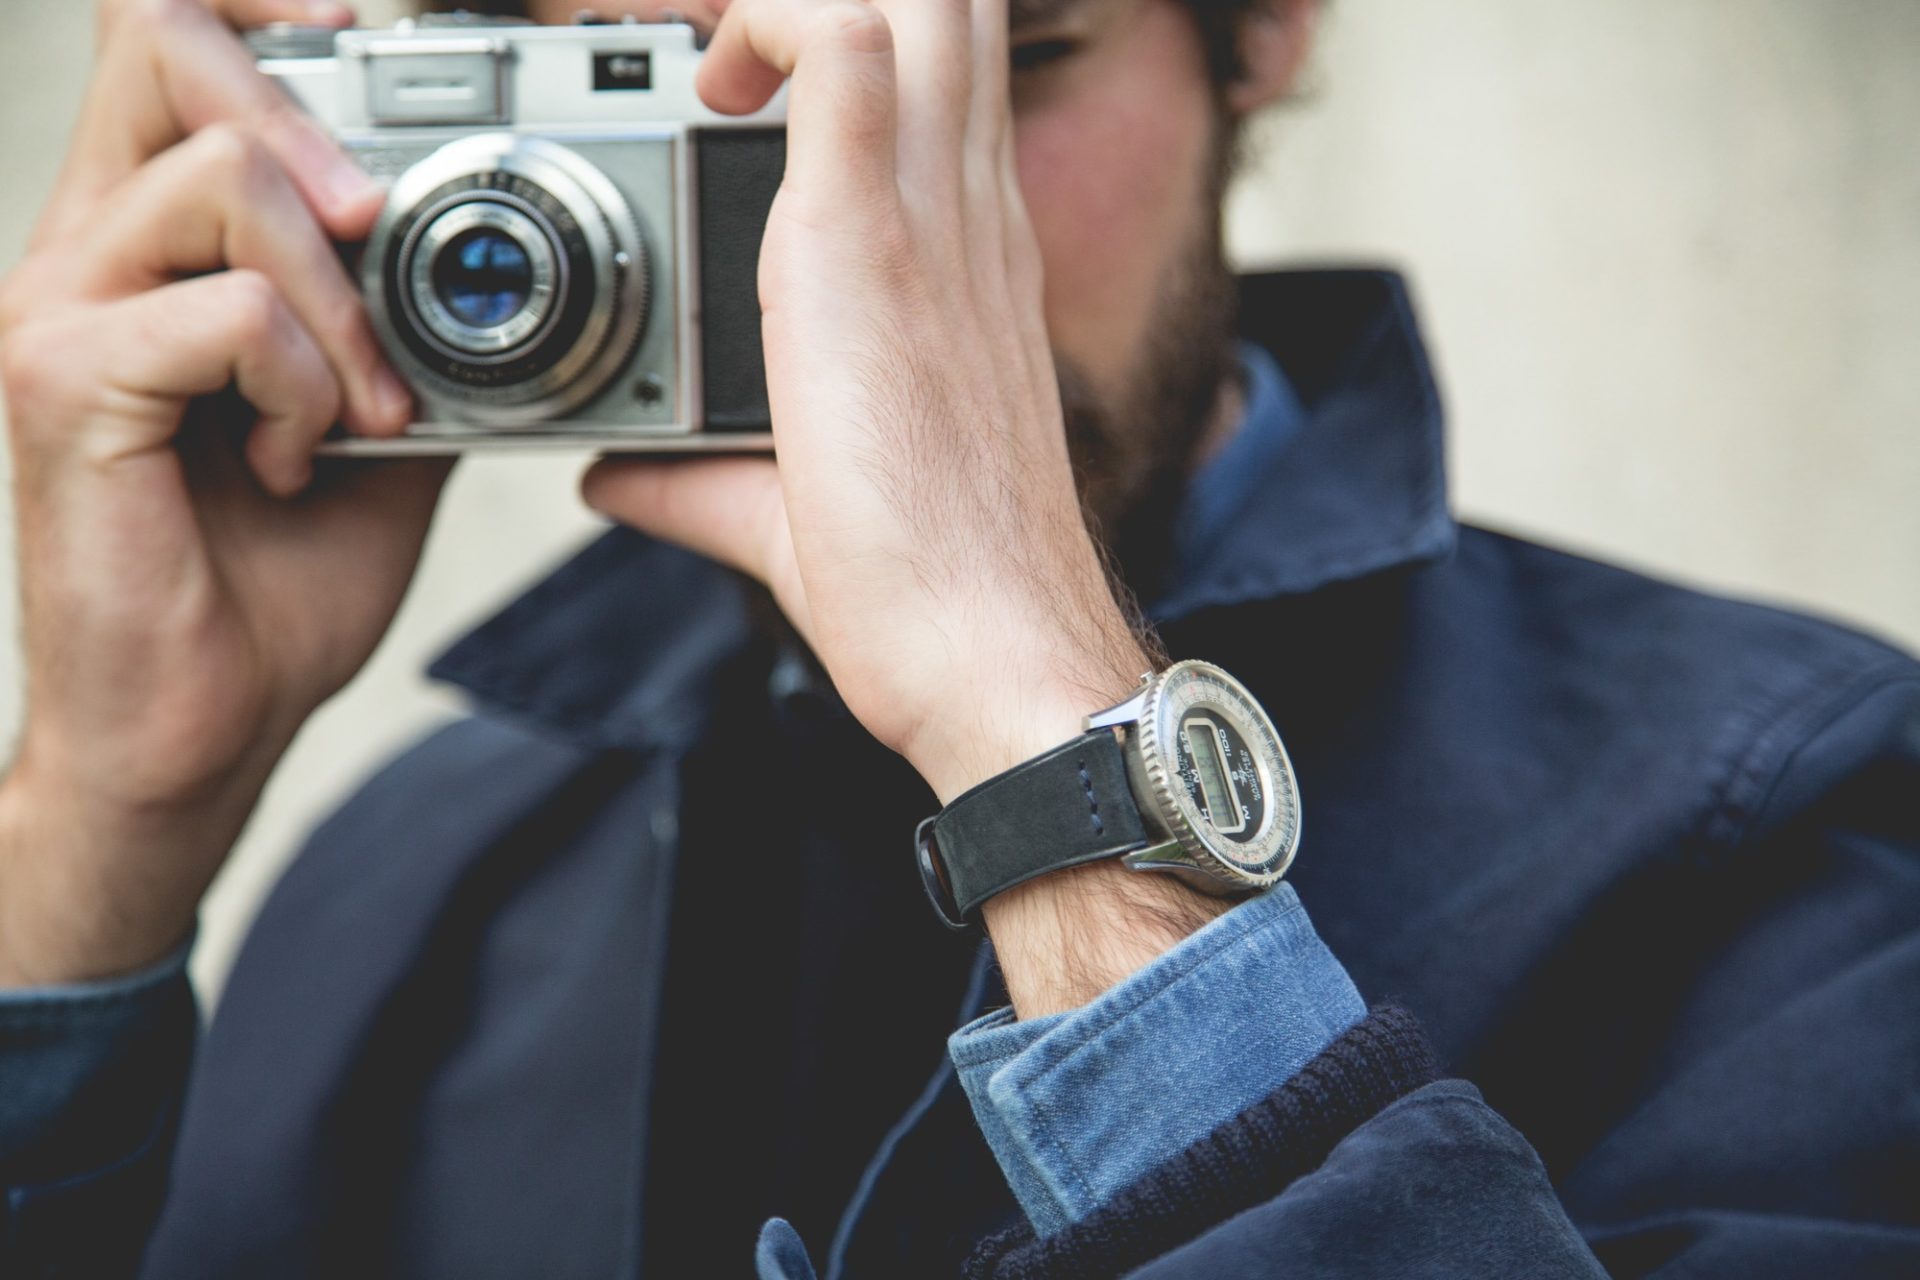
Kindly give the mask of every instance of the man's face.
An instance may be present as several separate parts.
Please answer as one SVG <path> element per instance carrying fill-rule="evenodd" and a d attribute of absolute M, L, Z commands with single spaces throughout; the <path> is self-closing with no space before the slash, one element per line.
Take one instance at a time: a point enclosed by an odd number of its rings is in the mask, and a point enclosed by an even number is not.
<path fill-rule="evenodd" d="M 1013 84 L 1018 160 L 1022 189 L 1044 258 L 1047 319 L 1068 413 L 1070 437 L 1089 512 L 1113 533 L 1123 517 L 1183 463 L 1211 408 L 1225 370 L 1233 291 L 1218 237 L 1228 127 L 1192 15 L 1179 0 L 1013 0 L 1015 62 Z"/>
<path fill-rule="evenodd" d="M 1232 288 L 1217 234 L 1227 126 L 1195 21 L 1181 0 L 1011 0 L 1012 88 L 1019 175 L 1044 263 L 1046 319 L 1061 380 L 1070 439 L 1090 516 L 1110 531 L 1185 459 L 1211 408 L 1228 363 Z M 529 11 L 543 21 L 566 20 L 580 0 L 534 0 Z"/>

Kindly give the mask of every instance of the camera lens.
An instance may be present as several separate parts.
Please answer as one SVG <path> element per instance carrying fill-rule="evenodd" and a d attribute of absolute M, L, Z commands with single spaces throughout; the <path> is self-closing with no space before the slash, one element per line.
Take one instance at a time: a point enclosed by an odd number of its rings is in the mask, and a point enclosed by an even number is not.
<path fill-rule="evenodd" d="M 506 135 L 476 135 L 447 144 L 397 179 L 362 263 L 370 314 L 403 374 L 451 420 L 508 426 L 556 418 L 600 394 L 632 357 L 646 324 L 649 294 L 644 243 L 621 190 L 589 161 L 552 141 Z"/>
<path fill-rule="evenodd" d="M 525 248 L 509 235 L 489 227 L 464 232 L 440 251 L 431 269 L 434 288 L 451 314 L 464 325 L 477 330 L 497 327 L 527 307 L 533 287 L 533 269 Z"/>
<path fill-rule="evenodd" d="M 407 313 L 418 317 L 425 340 L 450 357 L 494 367 L 522 356 L 546 333 L 567 292 L 567 275 L 557 229 L 529 203 L 491 192 L 454 194 L 422 220 L 415 242 L 405 250 L 409 263 L 403 301 Z"/>

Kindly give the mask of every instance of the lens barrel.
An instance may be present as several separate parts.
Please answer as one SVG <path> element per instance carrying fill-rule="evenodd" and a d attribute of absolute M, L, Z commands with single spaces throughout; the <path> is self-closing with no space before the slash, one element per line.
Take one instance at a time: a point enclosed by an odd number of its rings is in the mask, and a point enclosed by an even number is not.
<path fill-rule="evenodd" d="M 479 135 L 445 146 L 401 175 L 370 241 L 362 272 L 371 314 L 404 377 L 465 420 L 518 426 L 560 416 L 596 396 L 630 356 L 644 328 L 648 291 L 647 263 L 637 224 L 620 191 L 591 163 L 555 142 L 505 135 Z"/>
<path fill-rule="evenodd" d="M 565 301 L 566 275 L 556 232 L 538 213 L 518 202 L 463 193 L 452 196 L 422 219 L 417 242 L 407 248 L 405 304 L 418 316 L 429 340 L 448 354 L 498 363 L 539 340 Z"/>

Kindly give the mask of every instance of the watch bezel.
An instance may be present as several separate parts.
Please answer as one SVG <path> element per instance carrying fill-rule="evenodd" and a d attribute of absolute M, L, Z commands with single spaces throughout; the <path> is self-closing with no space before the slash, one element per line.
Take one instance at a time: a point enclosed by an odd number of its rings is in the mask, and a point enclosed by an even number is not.
<path fill-rule="evenodd" d="M 1211 663 L 1190 659 L 1172 664 L 1152 678 L 1140 697 L 1140 711 L 1132 729 L 1136 753 L 1153 816 L 1197 867 L 1216 877 L 1249 889 L 1268 887 L 1282 880 L 1297 853 L 1302 823 L 1297 778 L 1278 731 L 1257 700 L 1235 677 Z M 1241 704 L 1240 710 L 1256 716 L 1255 725 L 1277 754 L 1277 776 L 1264 778 L 1268 791 L 1259 839 L 1282 822 L 1289 824 L 1277 850 L 1261 860 L 1259 871 L 1212 847 L 1203 820 L 1189 813 L 1193 803 L 1170 766 L 1170 748 L 1159 728 L 1169 690 L 1197 676 L 1221 683 Z M 1258 759 L 1260 752 L 1252 745 L 1257 767 L 1266 772 L 1270 766 Z"/>

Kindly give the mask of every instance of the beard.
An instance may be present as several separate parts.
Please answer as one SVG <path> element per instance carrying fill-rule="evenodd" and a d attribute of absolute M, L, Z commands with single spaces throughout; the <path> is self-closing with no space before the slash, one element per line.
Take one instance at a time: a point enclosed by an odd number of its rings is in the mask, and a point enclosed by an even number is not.
<path fill-rule="evenodd" d="M 1193 232 L 1169 265 L 1159 285 L 1152 322 L 1131 363 L 1133 374 L 1118 391 L 1106 396 L 1070 359 L 1055 357 L 1068 443 L 1085 519 L 1096 543 L 1106 553 L 1122 604 L 1135 613 L 1134 601 L 1158 596 L 1172 571 L 1173 531 L 1198 444 L 1209 427 L 1225 381 L 1236 374 L 1237 286 L 1225 256 L 1221 209 L 1232 166 L 1233 130 L 1221 113 L 1208 163 L 1205 202 Z"/>

